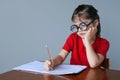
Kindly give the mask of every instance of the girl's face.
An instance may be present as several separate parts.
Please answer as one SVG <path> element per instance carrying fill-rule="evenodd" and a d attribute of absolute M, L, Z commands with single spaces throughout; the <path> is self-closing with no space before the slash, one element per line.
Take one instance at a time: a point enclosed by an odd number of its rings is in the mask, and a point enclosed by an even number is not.
<path fill-rule="evenodd" d="M 92 27 L 97 27 L 96 22 L 95 24 L 96 20 L 92 21 L 91 19 L 87 19 L 76 17 L 76 18 L 73 23 L 75 24 L 73 25 L 77 25 L 75 26 L 79 27 L 77 31 L 78 36 L 80 36 L 81 38 L 85 38 L 84 37 L 88 30 Z M 80 28 L 80 25 L 84 27 L 82 28 Z M 82 29 L 83 29 L 83 30 L 82 31 Z"/>

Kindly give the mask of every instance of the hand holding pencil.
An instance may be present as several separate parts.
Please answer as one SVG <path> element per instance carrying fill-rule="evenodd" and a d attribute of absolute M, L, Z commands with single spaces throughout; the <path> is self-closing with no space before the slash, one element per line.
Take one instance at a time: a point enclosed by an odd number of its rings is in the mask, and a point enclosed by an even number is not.
<path fill-rule="evenodd" d="M 54 66 L 54 62 L 51 58 L 50 52 L 48 46 L 46 44 L 46 48 L 48 56 L 49 59 L 45 61 L 44 66 L 45 69 L 48 70 L 53 70 Z"/>

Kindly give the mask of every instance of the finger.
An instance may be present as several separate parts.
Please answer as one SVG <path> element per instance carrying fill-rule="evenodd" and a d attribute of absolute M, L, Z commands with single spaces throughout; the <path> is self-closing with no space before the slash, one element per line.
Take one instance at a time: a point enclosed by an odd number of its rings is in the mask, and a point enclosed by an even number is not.
<path fill-rule="evenodd" d="M 52 60 L 46 60 L 44 66 L 45 64 L 44 68 L 47 70 L 53 70 L 54 65 Z"/>
<path fill-rule="evenodd" d="M 92 28 L 90 27 L 87 32 L 90 33 L 92 30 Z"/>
<path fill-rule="evenodd" d="M 50 70 L 50 61 L 48 60 L 46 60 L 44 64 L 45 71 L 46 70 Z"/>
<path fill-rule="evenodd" d="M 46 64 L 51 65 L 52 65 L 52 61 L 50 60 L 46 60 Z"/>
<path fill-rule="evenodd" d="M 97 28 L 95 27 L 93 27 L 93 33 L 96 33 L 97 32 Z"/>
<path fill-rule="evenodd" d="M 50 65 L 52 63 L 48 60 L 45 62 Z"/>
<path fill-rule="evenodd" d="M 50 63 L 50 69 L 53 70 L 54 66 L 54 61 L 52 60 L 50 60 L 51 65 Z"/>

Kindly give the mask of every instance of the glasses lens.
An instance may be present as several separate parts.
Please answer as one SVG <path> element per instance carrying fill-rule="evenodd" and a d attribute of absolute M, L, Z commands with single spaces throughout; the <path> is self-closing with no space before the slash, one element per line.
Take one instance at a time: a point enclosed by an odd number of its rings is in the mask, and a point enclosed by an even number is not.
<path fill-rule="evenodd" d="M 85 23 L 81 23 L 79 26 L 79 28 L 83 31 L 85 31 L 87 29 L 87 25 Z"/>
<path fill-rule="evenodd" d="M 77 26 L 76 25 L 72 25 L 71 28 L 71 29 L 72 32 L 76 32 L 77 30 Z"/>

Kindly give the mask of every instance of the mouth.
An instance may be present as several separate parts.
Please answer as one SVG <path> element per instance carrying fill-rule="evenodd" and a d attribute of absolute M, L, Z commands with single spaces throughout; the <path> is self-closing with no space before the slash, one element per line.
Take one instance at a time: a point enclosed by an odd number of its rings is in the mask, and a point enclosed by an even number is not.
<path fill-rule="evenodd" d="M 76 33 L 79 35 L 85 35 L 85 33 L 81 32 Z"/>

